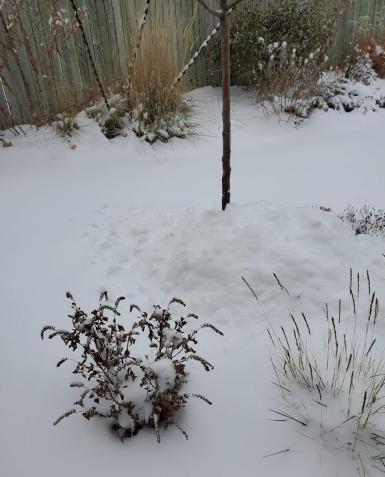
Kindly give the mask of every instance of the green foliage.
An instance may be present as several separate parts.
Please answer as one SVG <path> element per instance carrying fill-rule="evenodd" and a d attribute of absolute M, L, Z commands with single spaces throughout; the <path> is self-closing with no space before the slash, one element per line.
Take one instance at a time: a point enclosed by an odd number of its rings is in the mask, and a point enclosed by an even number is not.
<path fill-rule="evenodd" d="M 232 83 L 248 88 L 253 88 L 258 86 L 267 79 L 266 69 L 274 50 L 284 44 L 290 53 L 294 55 L 299 61 L 303 61 L 316 51 L 321 51 L 323 59 L 329 49 L 336 30 L 337 20 L 343 8 L 347 4 L 347 0 L 334 0 L 330 1 L 318 0 L 311 0 L 300 2 L 293 0 L 272 1 L 266 9 L 261 7 L 260 2 L 253 0 L 246 0 L 232 16 L 231 44 L 232 66 Z M 213 60 L 218 61 L 220 54 L 219 42 L 217 38 L 213 48 Z"/>

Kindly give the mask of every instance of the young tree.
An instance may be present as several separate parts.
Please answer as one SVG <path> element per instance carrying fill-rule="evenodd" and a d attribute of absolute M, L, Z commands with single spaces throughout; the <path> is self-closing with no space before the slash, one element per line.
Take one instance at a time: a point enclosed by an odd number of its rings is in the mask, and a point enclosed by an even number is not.
<path fill-rule="evenodd" d="M 223 110 L 222 114 L 223 126 L 223 149 L 222 164 L 223 168 L 222 185 L 222 210 L 225 210 L 227 204 L 230 203 L 230 185 L 231 165 L 230 161 L 231 151 L 231 131 L 230 108 L 230 27 L 229 14 L 242 0 L 236 0 L 231 3 L 227 0 L 214 0 L 220 9 L 215 10 L 207 5 L 206 0 L 197 0 L 200 5 L 210 14 L 218 18 L 220 22 L 221 44 L 222 74 L 222 92 Z"/>

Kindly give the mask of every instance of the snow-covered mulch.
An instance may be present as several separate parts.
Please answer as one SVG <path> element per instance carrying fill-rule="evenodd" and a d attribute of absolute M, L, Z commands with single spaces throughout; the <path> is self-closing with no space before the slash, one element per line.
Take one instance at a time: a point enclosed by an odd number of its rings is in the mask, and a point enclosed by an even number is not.
<path fill-rule="evenodd" d="M 289 326 L 291 309 L 299 316 L 304 312 L 310 325 L 315 346 L 322 345 L 327 330 L 323 308 L 328 301 L 331 314 L 336 312 L 340 298 L 345 319 L 353 314 L 349 300 L 349 275 L 360 273 L 362 310 L 368 302 L 367 271 L 381 304 L 385 299 L 385 239 L 356 233 L 336 216 L 350 203 L 358 209 L 365 204 L 380 209 L 384 206 L 383 178 L 385 173 L 383 146 L 385 111 L 317 112 L 299 128 L 262 117 L 245 94 L 233 89 L 232 203 L 225 212 L 220 211 L 221 177 L 221 137 L 220 90 L 206 88 L 193 92 L 199 134 L 191 140 L 177 140 L 152 147 L 130 134 L 108 141 L 93 121 L 80 114 L 80 128 L 70 140 L 59 137 L 50 129 L 23 128 L 27 135 L 3 137 L 14 145 L 0 149 L 0 258 L 2 277 L 0 293 L 1 338 L 0 472 L 3 477 L 38 477 L 78 475 L 98 477 L 108 474 L 223 477 L 292 476 L 352 477 L 360 463 L 343 442 L 336 443 L 317 434 L 306 435 L 292 423 L 271 421 L 277 418 L 269 409 L 278 409 L 280 397 L 270 360 L 267 327 Z M 70 307 L 64 293 L 69 289 L 82 307 L 90 311 L 97 306 L 99 293 L 106 288 L 112 300 L 123 294 L 127 300 L 121 311 L 125 320 L 134 319 L 127 310 L 131 302 L 150 312 L 155 304 L 165 305 L 174 296 L 185 300 L 189 311 L 221 328 L 225 337 L 202 331 L 198 349 L 216 367 L 210 374 L 191 364 L 188 390 L 206 395 L 214 405 L 192 400 L 178 418 L 190 437 L 187 442 L 176 428 L 162 432 L 159 445 L 152 430 L 143 430 L 122 445 L 101 420 L 86 421 L 79 413 L 52 427 L 56 418 L 70 407 L 79 394 L 67 385 L 73 380 L 71 365 L 54 366 L 59 359 L 69 355 L 60 341 L 40 341 L 40 329 L 45 324 L 68 328 Z M 377 328 L 377 356 L 381 356 L 385 334 L 384 309 L 380 306 Z M 362 458 L 370 475 L 381 475 L 366 455 L 373 455 L 370 447 Z M 363 313 L 357 317 L 358 336 L 365 330 L 367 315 Z M 345 402 L 338 401 L 330 406 L 332 417 Z M 275 279 L 274 273 L 290 293 L 290 301 Z M 245 278 L 258 296 L 259 304 L 241 278 Z"/>

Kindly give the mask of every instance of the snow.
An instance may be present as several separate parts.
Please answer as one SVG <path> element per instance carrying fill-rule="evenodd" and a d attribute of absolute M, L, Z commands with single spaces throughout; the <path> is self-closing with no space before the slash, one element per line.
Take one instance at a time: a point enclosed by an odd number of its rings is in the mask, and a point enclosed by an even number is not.
<path fill-rule="evenodd" d="M 3 138 L 14 145 L 0 149 L 0 261 L 3 280 L 0 290 L 0 314 L 3 326 L 0 342 L 0 361 L 2 365 L 0 420 L 1 476 L 64 477 L 74 474 L 99 477 L 108 473 L 128 472 L 145 477 L 155 474 L 174 476 L 250 477 L 255 475 L 288 476 L 353 477 L 359 464 L 350 452 L 318 437 L 319 422 L 312 419 L 310 439 L 292 423 L 271 421 L 277 417 L 269 409 L 278 409 L 280 394 L 270 361 L 268 328 L 290 327 L 289 310 L 299 317 L 304 312 L 311 328 L 314 349 L 322 350 L 326 330 L 323 308 L 328 301 L 331 317 L 342 298 L 343 317 L 349 317 L 349 273 L 361 277 L 362 309 L 367 310 L 366 270 L 370 270 L 371 288 L 384 303 L 384 238 L 358 234 L 336 217 L 347 205 L 384 208 L 383 178 L 385 174 L 383 151 L 384 111 L 318 111 L 298 128 L 263 116 L 253 105 L 253 99 L 238 90 L 232 89 L 232 203 L 225 212 L 221 212 L 221 91 L 206 87 L 190 94 L 196 108 L 197 135 L 190 140 L 173 139 L 169 144 L 147 145 L 132 134 L 109 141 L 101 133 L 98 125 L 82 113 L 78 119 L 80 129 L 66 140 L 47 127 L 36 131 L 26 125 L 18 138 L 5 131 Z M 214 365 L 214 371 L 206 373 L 199 362 L 186 363 L 189 374 L 186 392 L 204 394 L 214 405 L 192 398 L 177 419 L 190 436 L 187 442 L 176 428 L 162 431 L 159 445 L 152 430 L 143 430 L 122 445 L 102 421 L 71 415 L 55 427 L 51 424 L 76 401 L 80 389 L 68 387 L 74 381 L 70 359 L 56 369 L 57 360 L 70 355 L 59 340 L 40 342 L 40 328 L 47 323 L 59 328 L 68 328 L 70 307 L 64 293 L 69 289 L 86 312 L 96 308 L 100 291 L 107 289 L 112 302 L 121 294 L 127 298 L 121 306 L 122 320 L 136 320 L 128 311 L 131 302 L 152 313 L 154 304 L 164 306 L 175 296 L 187 303 L 187 310 L 220 328 L 224 337 L 203 329 L 198 337 L 198 353 Z M 171 361 L 152 363 L 164 384 L 174 376 Z M 380 358 L 385 332 L 382 306 L 376 332 L 376 353 Z M 345 402 L 331 398 L 327 418 L 332 424 Z M 357 318 L 358 340 L 365 333 L 366 315 L 363 311 Z M 383 474 L 369 462 L 366 469 L 374 476 Z M 275 279 L 274 273 L 290 293 L 290 301 Z M 240 277 L 244 277 L 258 296 L 258 302 Z M 338 436 L 342 444 L 348 437 L 341 432 Z M 384 81 L 375 83 L 384 90 Z"/>
<path fill-rule="evenodd" d="M 143 14 L 139 23 L 139 29 L 141 29 L 144 25 L 146 21 L 147 15 L 148 14 L 144 14 L 144 16 Z"/>
<path fill-rule="evenodd" d="M 159 387 L 159 391 L 162 392 L 173 387 L 175 381 L 176 375 L 175 369 L 173 363 L 171 359 L 164 358 L 147 364 L 155 374 L 157 383 Z"/>

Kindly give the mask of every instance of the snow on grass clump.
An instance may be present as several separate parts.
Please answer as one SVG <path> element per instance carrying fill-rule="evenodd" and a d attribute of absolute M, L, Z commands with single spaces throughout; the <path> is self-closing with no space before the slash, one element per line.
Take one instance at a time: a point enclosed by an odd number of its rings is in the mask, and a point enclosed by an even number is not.
<path fill-rule="evenodd" d="M 279 330 L 271 326 L 269 330 L 271 359 L 276 378 L 276 384 L 280 390 L 280 399 L 278 407 L 270 410 L 274 413 L 276 420 L 288 423 L 299 433 L 306 438 L 320 443 L 330 452 L 341 452 L 350 453 L 353 458 L 359 475 L 366 475 L 370 466 L 385 472 L 385 424 L 383 415 L 385 392 L 385 364 L 382 353 L 379 357 L 376 351 L 377 338 L 376 327 L 379 316 L 379 301 L 376 297 L 376 293 L 372 291 L 368 272 L 360 292 L 360 274 L 354 281 L 350 270 L 350 303 L 345 317 L 341 310 L 341 299 L 335 313 L 330 310 L 327 304 L 324 308 L 325 319 L 314 330 L 305 315 L 296 318 L 289 309 L 290 325 L 281 326 Z M 290 303 L 290 294 L 279 282 L 282 290 Z M 361 306 L 360 293 L 364 296 L 365 305 Z"/>
<path fill-rule="evenodd" d="M 192 313 L 175 321 L 170 312 L 170 306 L 174 303 L 186 306 L 181 300 L 173 298 L 165 309 L 157 305 L 151 315 L 141 311 L 136 305 L 131 305 L 130 311 L 136 309 L 140 314 L 138 322 L 134 322 L 129 330 L 116 319 L 121 315 L 117 308 L 124 297 L 117 298 L 115 304 L 109 306 L 107 292 L 101 294 L 99 307 L 88 315 L 77 305 L 71 294 L 67 292 L 67 296 L 72 302 L 72 331 L 57 329 L 52 326 L 45 326 L 40 334 L 43 340 L 45 332 L 50 331 L 49 339 L 59 336 L 66 345 L 75 352 L 79 348 L 81 352 L 81 358 L 75 359 L 76 366 L 73 373 L 81 376 L 82 380 L 71 383 L 71 387 L 82 389 L 80 397 L 74 404 L 76 407 L 64 413 L 55 421 L 54 425 L 72 414 L 79 412 L 88 420 L 94 416 L 108 419 L 122 441 L 126 437 L 135 436 L 145 424 L 154 429 L 159 443 L 160 439 L 159 425 L 163 424 L 165 429 L 175 425 L 188 438 L 187 434 L 175 418 L 175 413 L 185 406 L 191 396 L 197 397 L 210 404 L 209 400 L 200 394 L 180 393 L 181 388 L 187 381 L 186 362 L 192 359 L 200 363 L 206 371 L 213 370 L 213 365 L 196 353 L 197 334 L 200 329 L 209 328 L 221 335 L 220 331 L 211 324 L 205 323 L 198 327 L 191 326 L 191 321 L 199 318 Z M 150 342 L 145 348 L 145 360 L 133 347 L 145 332 Z M 57 368 L 66 362 L 68 358 L 63 358 L 57 364 Z"/>

